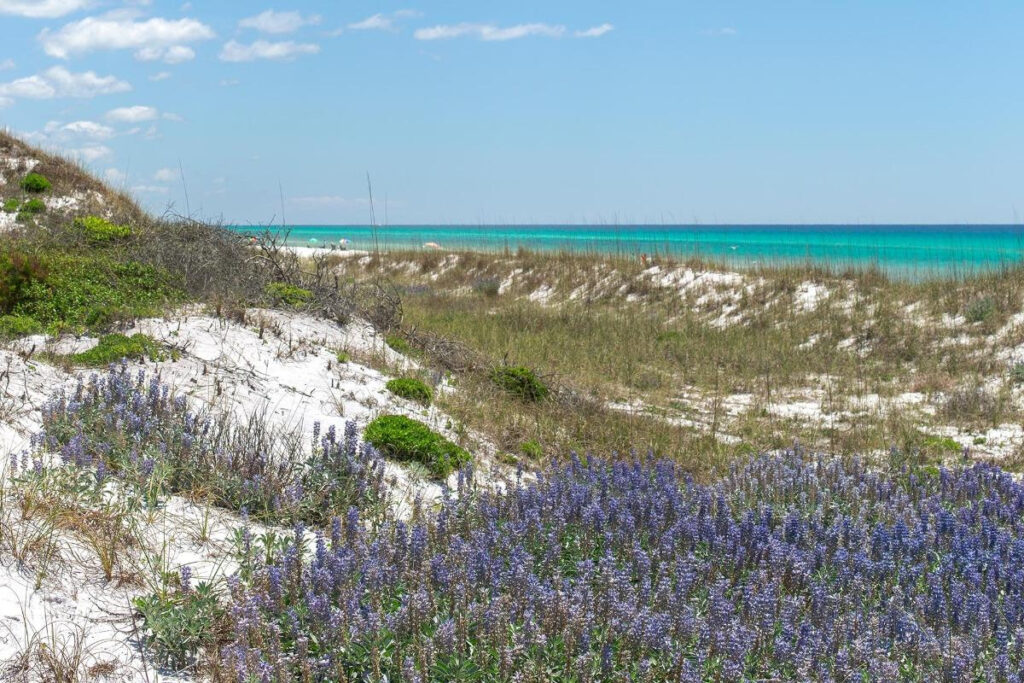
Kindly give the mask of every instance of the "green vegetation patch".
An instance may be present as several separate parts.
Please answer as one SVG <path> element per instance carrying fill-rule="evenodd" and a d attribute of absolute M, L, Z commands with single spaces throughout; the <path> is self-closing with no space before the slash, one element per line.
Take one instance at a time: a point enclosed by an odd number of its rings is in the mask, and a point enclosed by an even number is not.
<path fill-rule="evenodd" d="M 294 307 L 301 306 L 310 302 L 313 296 L 312 292 L 294 285 L 282 282 L 272 282 L 266 286 L 266 294 L 277 303 Z"/>
<path fill-rule="evenodd" d="M 77 364 L 91 366 L 105 366 L 125 358 L 134 360 L 143 359 L 154 361 L 162 359 L 163 355 L 160 345 L 148 336 L 140 333 L 130 337 L 116 333 L 101 337 L 97 346 L 87 351 L 72 355 L 71 360 Z"/>
<path fill-rule="evenodd" d="M 420 403 L 427 406 L 432 402 L 433 396 L 433 391 L 427 384 L 420 380 L 415 378 L 396 378 L 387 382 L 386 387 L 391 393 L 403 398 Z"/>
<path fill-rule="evenodd" d="M 345 364 L 349 362 L 350 358 L 348 353 L 343 351 L 339 351 L 336 355 L 336 359 L 339 364 Z"/>
<path fill-rule="evenodd" d="M 523 366 L 502 366 L 492 371 L 491 378 L 494 383 L 505 391 L 522 400 L 534 402 L 542 400 L 548 396 L 550 390 L 537 376 L 532 370 Z"/>
<path fill-rule="evenodd" d="M 98 216 L 87 216 L 75 219 L 74 226 L 83 233 L 90 242 L 100 244 L 116 241 L 132 235 L 132 229 L 126 225 L 118 225 Z"/>
<path fill-rule="evenodd" d="M 183 301 L 183 294 L 173 286 L 171 277 L 166 271 L 134 262 L 122 262 L 101 253 L 69 254 L 53 251 L 35 255 L 13 249 L 7 250 L 0 249 L 0 314 L 21 316 L 32 319 L 48 330 L 97 328 L 123 319 L 159 315 L 167 306 Z"/>
<path fill-rule="evenodd" d="M 471 461 L 471 456 L 467 451 L 432 430 L 423 423 L 404 416 L 396 415 L 385 415 L 377 418 L 368 425 L 364 434 L 364 439 L 384 455 L 399 460 L 418 462 L 426 466 L 435 477 L 445 478 L 462 465 Z"/>
<path fill-rule="evenodd" d="M 413 348 L 406 339 L 396 334 L 386 335 L 385 341 L 388 347 L 395 351 L 404 355 L 409 355 L 413 352 Z"/>
<path fill-rule="evenodd" d="M 966 308 L 964 314 L 966 321 L 970 323 L 978 323 L 986 320 L 996 313 L 996 305 L 992 298 L 988 297 L 984 297 L 975 300 L 969 303 Z"/>
<path fill-rule="evenodd" d="M 50 181 L 43 175 L 36 173 L 29 173 L 21 182 L 21 188 L 27 192 L 34 193 L 42 193 L 50 190 L 52 186 Z"/>
<path fill-rule="evenodd" d="M 20 207 L 18 214 L 19 218 L 38 215 L 42 213 L 47 209 L 45 204 L 41 199 L 33 198 L 24 202 Z"/>
<path fill-rule="evenodd" d="M 14 213 L 18 211 L 20 207 L 21 203 L 19 199 L 15 198 L 10 198 L 5 200 L 2 206 L 2 210 L 8 213 Z"/>
<path fill-rule="evenodd" d="M 535 460 L 539 460 L 543 454 L 543 450 L 541 444 L 536 440 L 529 440 L 522 443 L 520 447 L 522 454 L 531 459 Z"/>
<path fill-rule="evenodd" d="M 39 333 L 43 331 L 42 325 L 33 318 L 21 315 L 2 315 L 0 318 L 0 337 L 16 337 Z"/>

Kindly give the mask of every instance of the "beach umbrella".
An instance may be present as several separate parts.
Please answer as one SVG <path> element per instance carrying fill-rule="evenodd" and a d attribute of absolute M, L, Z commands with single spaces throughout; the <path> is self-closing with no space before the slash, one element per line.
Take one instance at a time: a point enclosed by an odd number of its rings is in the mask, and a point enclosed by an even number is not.
<path fill-rule="evenodd" d="M 426 242 L 423 246 L 424 248 L 428 248 L 437 250 L 441 250 L 442 249 L 441 245 L 435 242 Z"/>

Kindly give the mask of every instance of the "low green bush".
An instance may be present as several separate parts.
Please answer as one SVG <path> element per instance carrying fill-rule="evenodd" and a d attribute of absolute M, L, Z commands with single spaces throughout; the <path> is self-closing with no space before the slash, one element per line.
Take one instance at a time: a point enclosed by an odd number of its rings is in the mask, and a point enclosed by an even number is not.
<path fill-rule="evenodd" d="M 42 213 L 47 209 L 45 204 L 41 199 L 33 198 L 24 202 L 19 209 L 19 216 L 34 216 Z"/>
<path fill-rule="evenodd" d="M 409 342 L 402 337 L 396 334 L 386 335 L 385 341 L 388 346 L 393 350 L 404 355 L 410 355 L 413 351 L 413 349 Z"/>
<path fill-rule="evenodd" d="M 0 318 L 0 337 L 16 337 L 39 333 L 43 331 L 43 326 L 33 318 L 21 315 L 2 315 Z"/>
<path fill-rule="evenodd" d="M 427 384 L 420 380 L 415 378 L 396 378 L 387 382 L 386 387 L 391 393 L 403 398 L 420 403 L 426 406 L 432 402 L 433 396 L 433 391 Z"/>
<path fill-rule="evenodd" d="M 283 282 L 272 282 L 266 286 L 266 294 L 276 303 L 294 307 L 301 306 L 308 303 L 312 299 L 313 295 L 311 291 Z"/>
<path fill-rule="evenodd" d="M 0 313 L 23 315 L 34 319 L 50 331 L 95 329 L 129 318 L 159 315 L 169 306 L 183 301 L 185 296 L 173 285 L 173 279 L 166 271 L 134 262 L 123 262 L 106 253 L 95 251 L 73 254 L 54 251 L 28 256 L 15 249 L 5 250 L 0 247 Z"/>
<path fill-rule="evenodd" d="M 336 355 L 336 359 L 339 364 L 343 364 L 348 363 L 350 359 L 348 353 L 343 351 L 339 351 Z"/>
<path fill-rule="evenodd" d="M 371 444 L 383 455 L 400 460 L 418 462 L 426 466 L 435 477 L 445 478 L 461 466 L 472 459 L 467 451 L 432 430 L 423 423 L 401 415 L 385 415 L 377 418 L 368 425 L 364 434 L 365 441 Z"/>
<path fill-rule="evenodd" d="M 510 394 L 522 400 L 534 402 L 542 400 L 548 396 L 550 390 L 536 375 L 531 369 L 521 366 L 502 366 L 493 370 L 491 374 L 492 381 L 498 386 Z"/>
<path fill-rule="evenodd" d="M 168 590 L 136 598 L 134 603 L 142 620 L 144 638 L 149 651 L 153 653 L 158 664 L 177 671 L 196 664 L 197 655 L 205 647 L 213 645 L 222 626 L 225 612 L 211 584 L 202 582 L 193 589 L 187 586 L 173 592 Z"/>
<path fill-rule="evenodd" d="M 125 358 L 132 359 L 148 359 L 154 361 L 162 359 L 163 355 L 159 344 L 149 337 L 140 333 L 130 337 L 117 333 L 102 336 L 98 344 L 90 350 L 72 355 L 71 360 L 77 364 L 89 366 L 105 366 Z"/>
<path fill-rule="evenodd" d="M 3 211 L 9 213 L 14 213 L 18 211 L 21 204 L 20 200 L 16 198 L 10 198 L 5 200 L 2 207 Z"/>
<path fill-rule="evenodd" d="M 977 323 L 982 322 L 992 316 L 996 311 L 995 303 L 991 298 L 985 297 L 970 302 L 966 307 L 964 315 L 967 322 L 972 323 Z"/>
<path fill-rule="evenodd" d="M 131 235 L 132 231 L 128 225 L 118 225 L 98 216 L 87 216 L 75 219 L 74 226 L 83 233 L 89 241 L 98 244 L 107 243 L 122 239 Z"/>
<path fill-rule="evenodd" d="M 534 460 L 540 459 L 543 453 L 542 447 L 538 441 L 534 440 L 529 440 L 522 443 L 520 447 L 521 452 L 527 457 Z"/>
<path fill-rule="evenodd" d="M 29 173 L 21 182 L 21 188 L 27 192 L 34 193 L 41 193 L 50 190 L 52 186 L 49 180 L 43 175 L 36 173 Z"/>

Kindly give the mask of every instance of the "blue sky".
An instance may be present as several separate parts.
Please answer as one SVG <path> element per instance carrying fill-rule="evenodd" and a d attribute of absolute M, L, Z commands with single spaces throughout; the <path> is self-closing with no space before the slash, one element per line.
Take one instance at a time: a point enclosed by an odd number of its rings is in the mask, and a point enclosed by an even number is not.
<path fill-rule="evenodd" d="M 262 223 L 281 220 L 280 188 L 288 223 L 366 223 L 366 173 L 372 177 L 378 218 L 392 223 L 867 222 L 1020 222 L 1024 215 L 1024 2 L 807 2 L 565 1 L 383 3 L 357 0 L 282 3 L 139 0 L 0 0 L 0 123 L 44 146 L 65 150 L 157 211 L 186 209 L 179 168 L 184 171 L 192 212 L 233 222 Z"/>

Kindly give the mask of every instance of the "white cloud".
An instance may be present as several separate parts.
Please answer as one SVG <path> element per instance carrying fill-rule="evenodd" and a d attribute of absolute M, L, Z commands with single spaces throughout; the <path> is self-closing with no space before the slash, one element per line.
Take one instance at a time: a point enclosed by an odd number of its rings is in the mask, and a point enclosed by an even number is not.
<path fill-rule="evenodd" d="M 137 105 L 135 106 L 116 108 L 107 112 L 105 116 L 108 120 L 127 123 L 136 123 L 153 120 L 159 117 L 159 112 L 155 107 Z"/>
<path fill-rule="evenodd" d="M 0 0 L 0 14 L 8 14 L 31 18 L 56 18 L 84 8 L 90 4 L 90 0 Z"/>
<path fill-rule="evenodd" d="M 449 25 L 440 25 L 418 29 L 414 33 L 414 37 L 419 40 L 430 40 L 449 39 L 461 37 L 473 37 L 485 41 L 504 41 L 533 36 L 556 38 L 563 36 L 566 30 L 564 26 L 541 23 L 532 23 L 501 27 L 491 24 L 469 23 L 464 22 L 459 24 Z"/>
<path fill-rule="evenodd" d="M 702 32 L 704 35 L 711 36 L 719 36 L 717 37 L 726 36 L 733 36 L 738 33 L 736 29 L 731 27 L 722 27 L 724 28 L 713 29 L 709 29 Z"/>
<path fill-rule="evenodd" d="M 162 61 L 168 64 L 177 64 L 194 59 L 196 53 L 192 48 L 180 45 L 166 47 L 145 47 L 136 51 L 135 58 L 141 61 Z"/>
<path fill-rule="evenodd" d="M 137 185 L 130 188 L 135 192 L 158 194 L 168 194 L 168 188 L 163 186 L 147 185 Z"/>
<path fill-rule="evenodd" d="M 60 130 L 68 133 L 74 135 L 96 139 L 110 139 L 115 133 L 115 129 L 92 121 L 82 120 L 69 123 L 61 126 Z"/>
<path fill-rule="evenodd" d="M 154 175 L 154 180 L 158 182 L 172 182 L 178 178 L 178 172 L 170 168 L 161 168 Z"/>
<path fill-rule="evenodd" d="M 320 52 L 320 45 L 289 41 L 283 42 L 271 42 L 260 40 L 248 45 L 233 40 L 225 44 L 220 54 L 220 60 L 228 62 L 248 62 L 260 59 L 283 60 L 289 60 L 304 54 L 315 54 Z"/>
<path fill-rule="evenodd" d="M 10 107 L 14 102 L 12 98 L 0 96 L 0 108 Z"/>
<path fill-rule="evenodd" d="M 175 113 L 166 112 L 161 114 L 161 119 L 177 122 L 182 122 L 185 120 L 183 116 Z"/>
<path fill-rule="evenodd" d="M 71 56 L 98 50 L 132 49 L 139 60 L 180 59 L 188 49 L 185 44 L 214 38 L 215 34 L 210 27 L 194 19 L 186 18 L 175 20 L 156 18 L 136 22 L 130 14 L 112 14 L 101 17 L 89 17 L 66 25 L 55 32 L 45 29 L 37 36 L 49 56 L 65 59 Z"/>
<path fill-rule="evenodd" d="M 11 59 L 6 59 L 1 61 L 0 62 L 0 71 L 15 69 L 15 62 Z"/>
<path fill-rule="evenodd" d="M 240 28 L 249 28 L 266 33 L 277 34 L 291 33 L 306 25 L 315 25 L 320 23 L 321 17 L 317 15 L 304 16 L 300 13 L 295 11 L 279 12 L 272 10 L 266 10 L 260 14 L 242 19 L 239 23 Z"/>
<path fill-rule="evenodd" d="M 610 32 L 615 28 L 609 22 L 583 30 L 578 30 L 574 32 L 575 37 L 580 38 L 595 38 L 600 37 Z"/>
<path fill-rule="evenodd" d="M 89 98 L 99 95 L 131 91 L 131 85 L 112 76 L 99 76 L 93 71 L 74 73 L 61 66 L 55 66 L 39 74 L 0 84 L 0 98 L 50 99 L 60 97 Z"/>
<path fill-rule="evenodd" d="M 218 84 L 221 87 L 234 87 L 239 85 L 240 81 L 237 79 L 221 79 Z"/>
<path fill-rule="evenodd" d="M 119 184 L 124 182 L 127 178 L 127 174 L 120 170 L 115 168 L 109 168 L 104 171 L 104 177 L 106 181 L 112 184 Z"/>
<path fill-rule="evenodd" d="M 80 148 L 68 150 L 71 155 L 79 158 L 87 162 L 93 162 L 97 160 L 111 155 L 113 150 L 103 145 L 90 145 Z"/>
<path fill-rule="evenodd" d="M 421 16 L 420 12 L 413 10 L 399 10 L 394 12 L 385 14 L 378 13 L 368 17 L 358 22 L 348 24 L 347 28 L 353 30 L 380 30 L 391 31 L 397 28 L 395 24 L 397 20 L 412 18 Z"/>
<path fill-rule="evenodd" d="M 166 80 L 172 77 L 171 72 L 167 71 L 162 71 L 148 77 L 148 80 L 155 82 Z"/>

